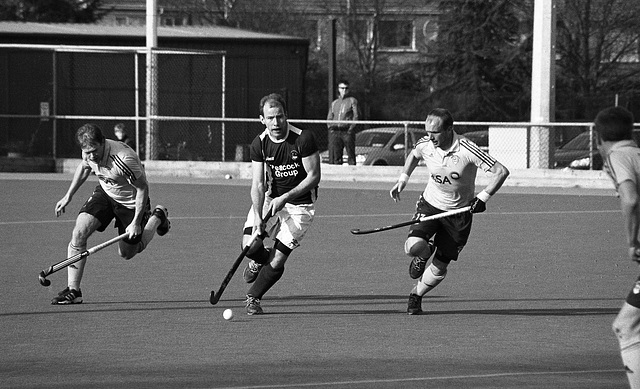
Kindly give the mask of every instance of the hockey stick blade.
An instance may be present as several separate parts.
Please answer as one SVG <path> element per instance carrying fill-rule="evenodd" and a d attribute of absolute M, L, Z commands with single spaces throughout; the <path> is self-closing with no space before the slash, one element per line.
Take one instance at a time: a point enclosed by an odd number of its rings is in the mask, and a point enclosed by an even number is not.
<path fill-rule="evenodd" d="M 220 299 L 221 296 L 248 252 L 250 248 L 253 243 L 259 236 L 256 230 L 252 235 L 249 242 L 245 245 L 240 255 L 236 259 L 231 268 L 227 273 L 220 286 L 217 291 L 212 290 L 210 294 L 209 301 L 212 305 L 216 305 Z M 271 217 L 268 215 L 262 220 L 265 222 Z M 261 237 L 264 238 L 264 235 Z"/>
<path fill-rule="evenodd" d="M 470 211 L 470 206 L 465 206 L 465 207 L 449 211 L 444 212 L 434 215 L 413 220 L 403 222 L 396 224 L 366 230 L 356 229 L 352 229 L 350 232 L 355 235 L 361 235 L 375 233 L 385 231 L 415 224 L 425 221 L 433 220 L 458 214 Z"/>
<path fill-rule="evenodd" d="M 239 266 L 249 250 L 253 241 L 257 238 L 257 234 L 255 234 L 255 237 L 252 236 L 251 242 L 245 246 L 243 250 L 234 263 L 232 267 L 226 275 L 217 292 L 211 291 L 209 302 L 213 305 L 217 304 L 222 294 L 233 277 Z"/>

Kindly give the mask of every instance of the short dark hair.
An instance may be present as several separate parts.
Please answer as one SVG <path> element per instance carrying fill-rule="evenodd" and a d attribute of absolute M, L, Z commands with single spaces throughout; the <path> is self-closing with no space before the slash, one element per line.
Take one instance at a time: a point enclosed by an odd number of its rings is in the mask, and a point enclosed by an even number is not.
<path fill-rule="evenodd" d="M 454 122 L 454 120 L 452 114 L 447 110 L 443 108 L 434 108 L 428 113 L 427 117 L 432 116 L 440 118 L 442 122 L 442 130 L 446 130 L 453 126 Z"/>
<path fill-rule="evenodd" d="M 603 141 L 616 141 L 632 139 L 634 119 L 633 114 L 623 107 L 616 106 L 607 108 L 600 111 L 595 118 L 595 129 L 598 133 Z"/>
<path fill-rule="evenodd" d="M 344 84 L 348 86 L 350 85 L 349 81 L 345 79 L 341 79 L 340 81 L 339 79 L 338 85 L 340 84 Z"/>
<path fill-rule="evenodd" d="M 79 145 L 82 148 L 90 144 L 96 143 L 100 144 L 104 143 L 104 137 L 100 127 L 95 124 L 88 123 L 82 126 L 77 130 L 76 135 L 76 140 Z"/>
<path fill-rule="evenodd" d="M 259 109 L 260 115 L 264 115 L 264 106 L 268 103 L 272 105 L 276 104 L 281 106 L 286 116 L 287 114 L 287 110 L 286 103 L 283 97 L 279 94 L 275 93 L 270 94 L 265 96 L 260 100 L 260 105 Z"/>

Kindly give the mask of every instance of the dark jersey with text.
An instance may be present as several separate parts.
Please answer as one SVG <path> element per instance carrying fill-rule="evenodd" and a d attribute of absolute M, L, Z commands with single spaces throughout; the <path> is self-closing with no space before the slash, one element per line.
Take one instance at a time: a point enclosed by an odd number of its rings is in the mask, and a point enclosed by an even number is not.
<path fill-rule="evenodd" d="M 250 155 L 251 160 L 264 163 L 266 167 L 265 174 L 266 193 L 268 197 L 274 198 L 286 193 L 295 187 L 306 178 L 307 173 L 302 163 L 302 158 L 307 157 L 318 151 L 313 134 L 309 131 L 304 131 L 289 124 L 287 137 L 280 141 L 275 141 L 270 137 L 267 129 L 255 138 L 251 144 Z M 317 187 L 312 190 L 288 201 L 292 204 L 312 204 L 317 194 Z"/>

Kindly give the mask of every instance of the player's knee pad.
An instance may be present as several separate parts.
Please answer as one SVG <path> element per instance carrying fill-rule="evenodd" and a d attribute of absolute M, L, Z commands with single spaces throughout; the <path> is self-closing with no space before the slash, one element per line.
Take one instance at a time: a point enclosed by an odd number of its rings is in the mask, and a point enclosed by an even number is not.
<path fill-rule="evenodd" d="M 432 255 L 431 248 L 429 242 L 422 238 L 414 237 L 409 237 L 405 242 L 404 250 L 407 255 L 413 257 L 418 256 L 422 258 L 428 258 Z"/>
<path fill-rule="evenodd" d="M 435 267 L 433 264 L 430 264 L 424 273 L 420 281 L 427 286 L 433 288 L 443 281 L 447 273 L 446 268 L 444 271 Z M 434 274 L 439 272 L 439 275 Z"/>
<path fill-rule="evenodd" d="M 247 257 L 253 259 L 253 257 L 260 257 L 263 255 L 266 250 L 264 246 L 263 241 L 259 239 L 255 239 L 252 243 L 248 251 L 247 252 Z"/>
<path fill-rule="evenodd" d="M 141 252 L 144 247 L 140 241 L 138 244 L 133 245 L 129 245 L 125 247 L 119 247 L 118 251 L 121 258 L 128 260 L 132 259 L 135 255 Z"/>

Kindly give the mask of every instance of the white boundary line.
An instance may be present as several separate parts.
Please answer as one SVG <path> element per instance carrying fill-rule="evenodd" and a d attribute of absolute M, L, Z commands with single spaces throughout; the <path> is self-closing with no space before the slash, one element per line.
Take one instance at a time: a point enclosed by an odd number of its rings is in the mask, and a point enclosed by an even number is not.
<path fill-rule="evenodd" d="M 474 379 L 505 377 L 516 377 L 550 375 L 569 375 L 584 374 L 615 373 L 624 374 L 624 369 L 617 369 L 613 370 L 587 370 L 565 371 L 514 372 L 510 373 L 495 373 L 483 374 L 461 375 L 444 376 L 391 379 L 361 380 L 325 382 L 286 384 L 261 385 L 245 386 L 235 386 L 220 388 L 218 389 L 254 389 L 277 388 L 313 387 L 326 386 L 344 386 L 355 385 L 378 384 L 421 382 L 447 380 Z"/>
<path fill-rule="evenodd" d="M 570 214 L 586 214 L 609 213 L 619 213 L 622 211 L 618 210 L 597 210 L 575 211 L 542 211 L 520 212 L 488 212 L 483 214 L 483 216 L 496 215 L 527 215 Z M 346 218 L 369 217 L 373 218 L 388 217 L 410 217 L 414 214 L 379 214 L 357 215 L 318 215 L 317 218 Z M 171 217 L 171 220 L 226 220 L 245 219 L 246 215 L 241 216 L 193 216 Z M 0 226 L 35 224 L 66 223 L 73 223 L 76 219 L 66 219 L 64 220 L 51 220 L 29 221 L 0 221 Z"/>

